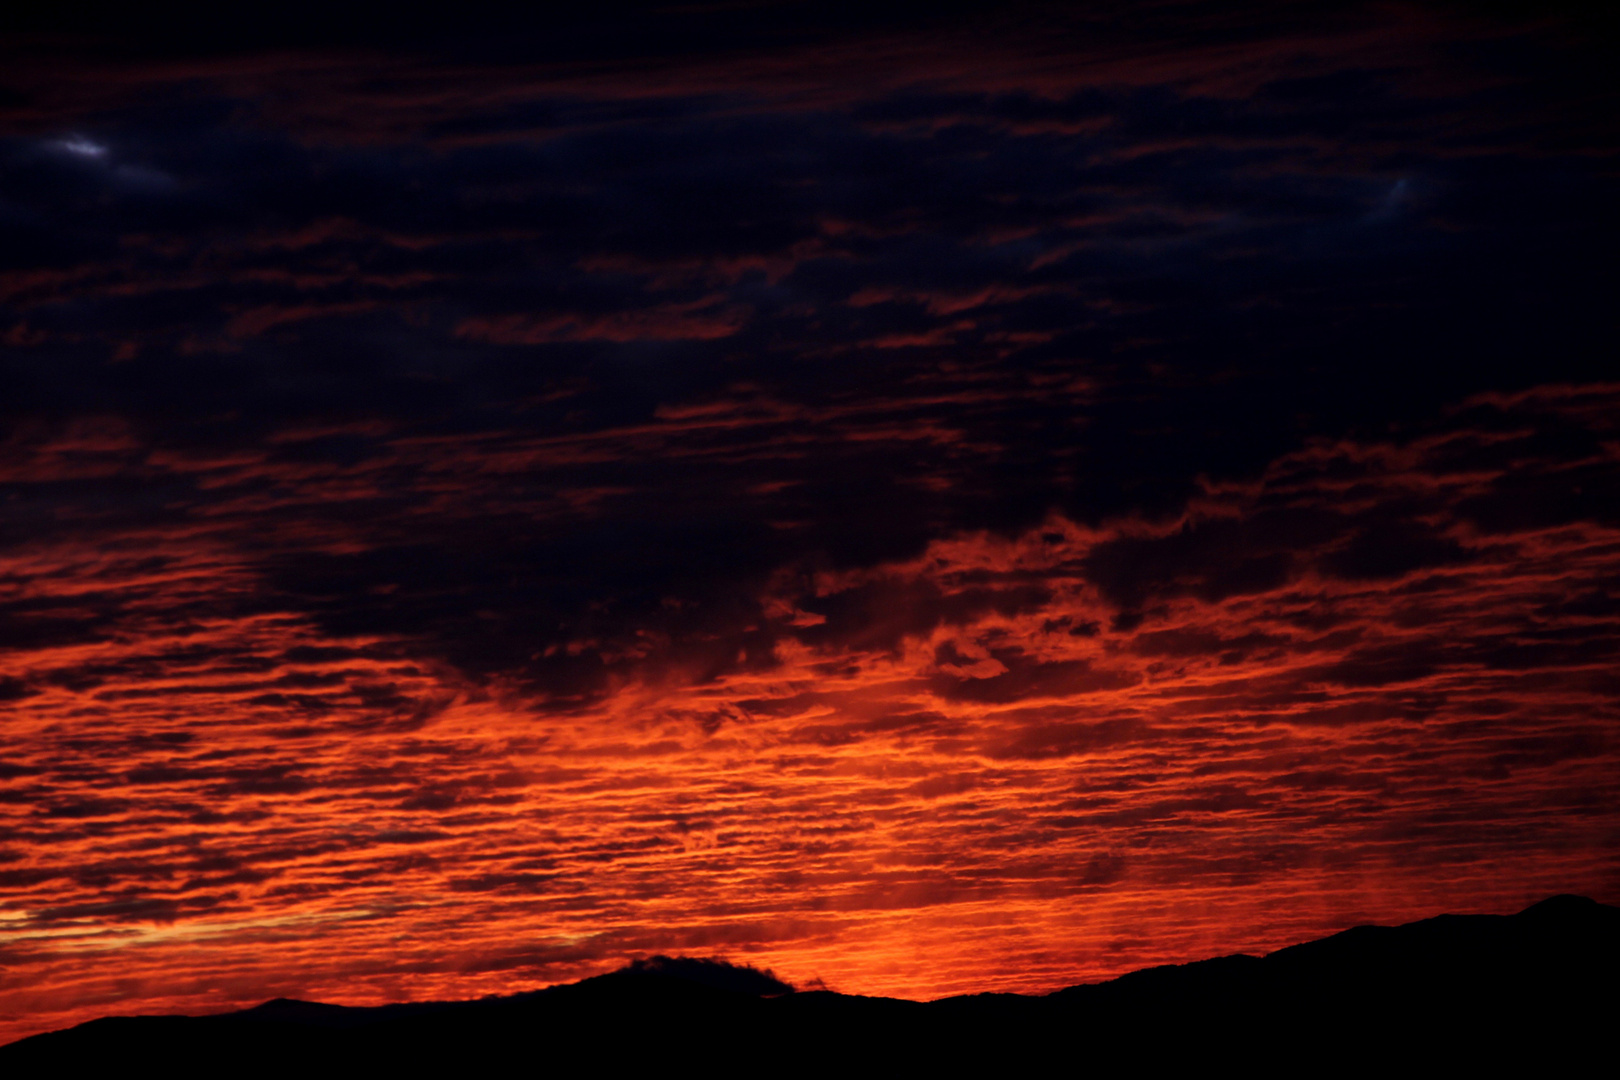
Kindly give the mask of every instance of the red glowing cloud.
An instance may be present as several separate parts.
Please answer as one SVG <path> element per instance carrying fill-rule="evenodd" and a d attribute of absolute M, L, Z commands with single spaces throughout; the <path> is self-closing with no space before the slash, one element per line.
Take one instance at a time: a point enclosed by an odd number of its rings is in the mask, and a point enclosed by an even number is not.
<path fill-rule="evenodd" d="M 252 609 L 253 571 L 204 535 L 125 535 L 80 552 L 61 545 L 7 561 L 5 581 L 57 627 L 58 640 L 11 656 L 5 806 L 8 962 L 31 1029 L 102 1012 L 148 985 L 148 1008 L 209 1009 L 282 991 L 355 1000 L 492 992 L 580 975 L 646 950 L 728 951 L 840 987 L 924 996 L 987 988 L 1037 990 L 1206 951 L 1277 946 L 1377 912 L 1387 919 L 1445 907 L 1507 907 L 1574 882 L 1612 891 L 1614 639 L 1610 585 L 1620 568 L 1618 527 L 1522 506 L 1513 487 L 1614 466 L 1615 391 L 1551 391 L 1469 405 L 1452 428 L 1406 444 L 1321 443 L 1276 461 L 1255 484 L 1210 486 L 1178 520 L 1088 528 L 1057 518 L 1005 540 L 975 533 L 937 540 L 920 558 L 858 570 L 778 575 L 759 607 L 778 629 L 771 661 L 696 680 L 652 645 L 585 707 L 535 713 L 522 693 L 413 659 L 410 641 L 330 636 L 293 613 Z M 1593 432 L 1594 457 L 1570 461 L 1538 455 L 1533 430 L 1551 419 Z M 42 452 L 40 467 L 59 471 L 124 445 L 111 434 Z M 462 455 L 457 487 L 499 481 L 495 461 Z M 671 443 L 702 438 L 690 421 L 672 421 Z"/>
<path fill-rule="evenodd" d="M 284 995 L 354 1003 L 503 992 L 588 975 L 650 953 L 725 955 L 844 990 L 923 997 L 978 990 L 1043 991 L 1157 962 L 1280 946 L 1357 922 L 1518 907 L 1558 891 L 1618 899 L 1620 394 L 1612 378 L 1613 118 L 1590 89 L 1610 71 L 1559 27 L 1447 22 L 1401 10 L 1274 28 L 1222 10 L 1169 35 L 1162 17 L 869 32 L 736 49 L 675 40 L 657 61 L 514 59 L 501 43 L 112 62 L 59 43 L 24 51 L 0 99 L 0 695 L 0 1040 L 112 1012 L 221 1009 Z"/>

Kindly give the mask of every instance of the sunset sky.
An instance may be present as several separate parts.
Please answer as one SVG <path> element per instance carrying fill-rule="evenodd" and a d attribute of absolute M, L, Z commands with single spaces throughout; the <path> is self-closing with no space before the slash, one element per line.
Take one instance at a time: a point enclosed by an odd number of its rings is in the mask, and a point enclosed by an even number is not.
<path fill-rule="evenodd" d="M 223 1011 L 282 995 L 354 1004 L 512 992 L 589 976 L 656 953 L 723 957 L 845 992 L 924 998 L 985 990 L 1042 992 L 1152 964 L 1271 949 L 1362 923 L 1513 909 L 1562 891 L 1620 903 L 1620 304 L 1620 98 L 1612 26 L 1442 6 L 1206 3 L 863 9 L 754 4 L 612 6 L 590 19 L 338 22 L 315 31 L 119 20 L 9 25 L 0 41 L 0 1041 L 110 1013 Z"/>

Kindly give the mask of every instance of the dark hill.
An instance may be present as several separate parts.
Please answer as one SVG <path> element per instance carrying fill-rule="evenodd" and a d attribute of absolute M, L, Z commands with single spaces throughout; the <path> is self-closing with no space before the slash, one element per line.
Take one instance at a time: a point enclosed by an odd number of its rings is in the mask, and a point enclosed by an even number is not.
<path fill-rule="evenodd" d="M 241 1012 L 199 1017 L 106 1018 L 0 1047 L 0 1070 L 9 1076 L 46 1075 L 85 1070 L 329 1075 L 534 1074 L 583 1069 L 594 1072 L 807 1073 L 915 1070 L 960 1074 L 1023 1068 L 1068 1074 L 1119 1068 L 1150 1070 L 1221 1066 L 1268 1072 L 1339 1072 L 1570 1071 L 1587 1059 L 1610 1060 L 1620 994 L 1620 908 L 1562 895 L 1511 916 L 1443 916 L 1397 927 L 1363 927 L 1259 957 L 1237 956 L 1139 971 L 1106 983 L 1077 986 L 1042 997 L 987 993 L 926 1003 L 815 992 L 795 992 L 768 973 L 713 961 L 660 957 L 578 983 L 500 998 L 355 1008 L 280 999 Z"/>

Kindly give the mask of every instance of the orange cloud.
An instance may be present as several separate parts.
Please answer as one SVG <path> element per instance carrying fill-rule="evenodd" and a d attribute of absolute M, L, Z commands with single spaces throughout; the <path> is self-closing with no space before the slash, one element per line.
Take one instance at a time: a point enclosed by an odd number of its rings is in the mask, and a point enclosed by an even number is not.
<path fill-rule="evenodd" d="M 1460 906 L 1501 909 L 1562 888 L 1613 895 L 1613 583 L 1620 544 L 1615 524 L 1502 522 L 1492 500 L 1514 470 L 1485 466 L 1504 436 L 1461 428 L 1410 444 L 1324 443 L 1280 459 L 1257 484 L 1208 488 L 1180 521 L 1090 528 L 1057 518 L 1016 537 L 958 534 L 901 563 L 780 577 L 764 607 L 783 629 L 770 662 L 692 681 L 666 666 L 629 667 L 606 696 L 573 710 L 534 712 L 519 689 L 423 661 L 405 639 L 333 637 L 294 612 L 255 608 L 255 571 L 215 540 L 161 533 L 9 557 L 7 634 L 1 926 L 8 967 L 7 1034 L 20 1034 L 111 1011 L 222 1008 L 282 993 L 354 1002 L 505 991 L 588 974 L 642 952 L 723 952 L 855 991 L 925 996 L 984 989 L 1043 990 L 1168 959 L 1277 946 L 1378 913 L 1385 920 Z M 1250 558 L 1211 526 L 1245 523 L 1251 545 L 1267 541 L 1259 523 L 1284 510 L 1362 514 L 1283 573 L 1222 579 Z M 1378 511 L 1427 491 L 1426 522 L 1451 544 L 1408 566 L 1356 549 Z M 1495 406 L 1609 417 L 1610 391 L 1545 392 Z M 1171 572 L 1159 574 L 1155 544 L 1180 544 Z M 1142 607 L 1141 621 L 1122 620 L 1115 596 Z M 1123 563 L 1098 556 L 1134 544 Z"/>

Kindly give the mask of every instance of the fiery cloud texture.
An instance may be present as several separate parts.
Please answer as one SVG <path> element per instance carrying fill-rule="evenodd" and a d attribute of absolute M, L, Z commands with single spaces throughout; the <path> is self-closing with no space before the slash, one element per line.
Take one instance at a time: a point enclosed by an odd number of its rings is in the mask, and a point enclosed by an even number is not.
<path fill-rule="evenodd" d="M 0 102 L 0 1039 L 114 1012 L 223 1009 L 283 994 L 354 1003 L 512 991 L 595 973 L 652 952 L 726 955 L 847 991 L 929 997 L 981 989 L 1042 991 L 1152 963 L 1275 947 L 1359 922 L 1516 907 L 1560 890 L 1620 901 L 1620 374 L 1615 365 L 1616 138 L 1612 51 L 1575 22 L 1469 21 L 1436 9 L 1131 8 L 841 25 L 814 33 L 776 9 L 638 16 L 623 36 L 586 24 L 488 37 L 125 51 L 84 38 L 14 35 Z"/>

